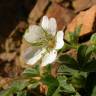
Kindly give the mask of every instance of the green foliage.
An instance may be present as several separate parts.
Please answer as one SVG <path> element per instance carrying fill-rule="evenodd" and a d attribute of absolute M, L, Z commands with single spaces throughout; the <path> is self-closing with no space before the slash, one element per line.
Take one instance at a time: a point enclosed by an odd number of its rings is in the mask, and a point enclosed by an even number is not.
<path fill-rule="evenodd" d="M 11 93 L 10 89 L 6 89 L 8 90 L 5 90 L 1 92 L 0 91 L 0 96 L 12 96 L 12 91 Z"/>
<path fill-rule="evenodd" d="M 79 37 L 79 33 L 80 35 L 82 25 L 80 25 L 76 27 L 74 31 L 75 32 L 68 32 L 67 36 L 67 40 L 70 44 L 74 45 L 78 44 Z"/>
<path fill-rule="evenodd" d="M 72 84 L 67 82 L 67 77 L 63 76 L 58 76 L 57 79 L 59 83 L 59 86 L 58 87 L 52 96 L 63 96 L 60 94 L 70 94 L 67 96 L 76 96 L 77 93 L 75 89 Z M 79 93 L 78 96 L 80 96 Z"/>
<path fill-rule="evenodd" d="M 67 66 L 74 69 L 78 69 L 78 65 L 75 59 L 70 56 L 66 54 L 67 55 L 61 55 L 59 58 L 60 61 Z"/>
<path fill-rule="evenodd" d="M 28 82 L 26 81 L 22 81 L 18 80 L 20 81 L 14 81 L 10 87 L 9 88 L 9 89 L 4 91 L 0 93 L 0 96 L 14 96 L 11 94 L 16 94 L 18 92 L 22 91 L 24 88 L 28 86 Z M 17 96 L 21 96 L 23 95 L 19 95 Z M 19 94 L 20 93 L 18 93 L 18 94 Z M 25 94 L 25 96 L 26 96 L 26 95 Z"/>
<path fill-rule="evenodd" d="M 21 92 L 17 92 L 17 96 L 27 96 L 27 92 L 25 91 L 19 91 Z"/>
<path fill-rule="evenodd" d="M 14 94 L 17 96 L 31 96 L 33 95 L 27 95 L 29 94 L 28 92 L 29 90 L 34 93 L 36 93 L 34 96 L 96 96 L 96 33 L 92 35 L 89 44 L 80 44 L 78 43 L 80 31 L 81 31 L 81 26 L 83 25 L 80 25 L 75 28 L 74 32 L 69 32 L 67 35 L 67 37 L 65 45 L 59 52 L 57 58 L 58 56 L 56 63 L 58 63 L 57 76 L 55 77 L 53 77 L 51 73 L 52 71 L 52 67 L 50 64 L 42 69 L 41 68 L 39 65 L 37 65 L 31 68 L 26 68 L 23 72 L 20 79 L 19 77 L 18 80 L 14 80 L 8 89 L 4 90 L 5 91 L 0 92 L 0 96 L 13 96 Z M 76 57 L 73 57 L 67 54 L 68 53 L 62 53 L 66 51 L 65 49 L 72 49 L 74 48 L 77 53 Z M 44 93 L 41 95 L 42 94 L 38 90 L 40 86 L 40 84 L 43 84 L 47 86 L 48 90 Z M 81 92 L 82 91 L 84 92 Z"/>
<path fill-rule="evenodd" d="M 31 77 L 32 78 L 33 77 L 40 76 L 39 68 L 40 67 L 36 65 L 34 68 L 28 68 L 24 70 L 23 75 L 27 77 Z"/>
<path fill-rule="evenodd" d="M 65 34 L 65 38 L 66 40 L 64 46 L 64 51 L 68 50 L 72 48 L 76 48 L 77 50 L 79 38 L 79 35 L 81 31 L 82 24 L 78 26 L 77 26 L 74 31 L 75 32 L 67 32 L 67 34 Z"/>
<path fill-rule="evenodd" d="M 70 93 L 74 93 L 75 91 L 74 87 L 72 86 L 73 85 L 67 82 L 67 78 L 64 76 L 58 76 L 57 78 L 59 83 L 60 91 L 63 92 Z"/>
<path fill-rule="evenodd" d="M 90 72 L 95 72 L 96 70 L 96 59 L 92 59 L 94 60 L 90 60 L 89 62 L 85 63 L 84 68 L 83 66 L 83 71 Z"/>
<path fill-rule="evenodd" d="M 94 51 L 96 51 L 95 47 L 96 49 L 95 44 L 93 48 L 93 46 L 88 47 L 87 45 L 81 45 L 78 47 L 77 54 L 77 59 L 76 60 L 72 57 L 68 55 L 64 54 L 66 55 L 61 55 L 59 58 L 59 59 L 62 64 L 66 64 L 64 65 L 72 69 L 81 71 L 88 72 L 96 71 L 96 59 L 93 55 Z"/>
<path fill-rule="evenodd" d="M 96 96 L 96 85 L 94 88 L 91 96 Z"/>
<path fill-rule="evenodd" d="M 81 71 L 85 71 L 88 72 L 92 71 L 96 71 L 96 58 L 95 60 L 93 56 L 92 58 L 92 54 L 95 50 L 95 47 L 91 46 L 91 47 L 86 46 L 88 45 L 82 45 L 78 48 L 77 59 L 78 63 Z"/>
<path fill-rule="evenodd" d="M 54 78 L 54 77 L 47 75 L 46 77 L 45 75 L 42 79 L 42 82 L 48 86 L 48 91 L 46 96 L 52 96 L 57 88 L 58 87 L 58 83 L 57 79 Z"/>
<path fill-rule="evenodd" d="M 77 59 L 79 66 L 82 66 L 88 59 L 86 56 L 86 51 L 88 47 L 85 45 L 80 45 L 77 52 Z"/>
<path fill-rule="evenodd" d="M 43 68 L 43 75 L 47 75 L 45 74 L 50 75 L 51 75 L 51 69 L 52 71 L 51 66 L 49 63 L 49 66 L 48 64 L 44 70 Z"/>
<path fill-rule="evenodd" d="M 90 42 L 96 45 L 96 33 L 95 33 L 91 36 L 90 41 Z"/>

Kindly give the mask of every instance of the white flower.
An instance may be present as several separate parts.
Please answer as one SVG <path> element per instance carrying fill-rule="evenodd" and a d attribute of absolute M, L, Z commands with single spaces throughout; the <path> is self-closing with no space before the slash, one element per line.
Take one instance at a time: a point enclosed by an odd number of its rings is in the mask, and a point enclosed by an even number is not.
<path fill-rule="evenodd" d="M 37 49 L 33 50 L 31 47 L 28 49 L 27 50 L 24 54 L 24 56 L 23 56 L 27 64 L 28 64 L 32 65 L 36 63 L 40 60 L 41 60 L 41 66 L 46 66 L 48 64 L 53 63 L 56 59 L 57 55 L 57 51 L 63 47 L 64 45 L 63 36 L 63 34 L 64 36 L 63 31 L 60 31 L 56 32 L 57 27 L 56 20 L 53 18 L 48 19 L 48 17 L 47 16 L 43 16 L 42 23 L 41 21 L 41 26 L 33 25 L 29 26 L 28 30 L 27 31 L 24 35 L 24 39 L 28 42 L 34 46 L 37 46 L 37 48 L 35 47 Z"/>

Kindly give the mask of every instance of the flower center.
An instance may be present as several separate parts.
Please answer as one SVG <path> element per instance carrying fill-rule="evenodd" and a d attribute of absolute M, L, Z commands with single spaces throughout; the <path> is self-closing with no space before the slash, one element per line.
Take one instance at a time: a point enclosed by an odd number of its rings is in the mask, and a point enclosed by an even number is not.
<path fill-rule="evenodd" d="M 55 39 L 53 37 L 52 39 L 48 41 L 48 47 L 50 48 L 54 48 L 55 44 Z"/>

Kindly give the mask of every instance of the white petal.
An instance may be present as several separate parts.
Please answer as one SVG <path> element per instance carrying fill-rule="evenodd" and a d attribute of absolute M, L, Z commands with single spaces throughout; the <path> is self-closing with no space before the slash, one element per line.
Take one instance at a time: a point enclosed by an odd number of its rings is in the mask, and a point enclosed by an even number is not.
<path fill-rule="evenodd" d="M 41 49 L 37 50 L 36 48 L 35 52 L 31 47 L 27 49 L 27 50 L 23 55 L 24 61 L 25 59 L 26 64 L 33 65 L 39 60 L 40 60 L 43 55 L 46 51 L 45 49 Z"/>
<path fill-rule="evenodd" d="M 55 18 L 50 18 L 49 22 L 49 26 L 48 31 L 51 32 L 52 35 L 55 36 L 57 27 L 57 24 Z"/>
<path fill-rule="evenodd" d="M 46 65 L 51 63 L 55 61 L 57 55 L 57 51 L 55 50 L 51 50 L 53 51 L 49 51 L 51 52 L 44 55 L 46 56 L 43 57 L 41 66 L 46 66 Z"/>
<path fill-rule="evenodd" d="M 48 30 L 48 27 L 49 21 L 47 16 L 43 16 L 42 20 L 41 25 L 44 30 Z"/>
<path fill-rule="evenodd" d="M 63 31 L 59 31 L 58 33 L 57 31 L 56 38 L 56 42 L 55 49 L 60 49 L 64 46 L 64 42 L 63 39 L 64 35 Z"/>
<path fill-rule="evenodd" d="M 39 39 L 44 37 L 44 36 L 42 28 L 36 25 L 30 25 L 28 29 L 27 28 L 27 32 L 25 32 L 24 37 L 25 40 L 30 43 L 34 42 L 38 40 L 41 40 Z"/>

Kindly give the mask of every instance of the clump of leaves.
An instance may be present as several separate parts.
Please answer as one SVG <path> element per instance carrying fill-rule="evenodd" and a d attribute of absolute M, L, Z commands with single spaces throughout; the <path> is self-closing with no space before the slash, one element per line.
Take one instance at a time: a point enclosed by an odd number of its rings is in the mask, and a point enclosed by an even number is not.
<path fill-rule="evenodd" d="M 57 60 L 58 66 L 57 72 L 57 76 L 55 78 L 51 73 L 52 69 L 53 69 L 51 65 L 47 65 L 46 67 L 42 69 L 39 65 L 35 65 L 34 67 L 26 68 L 19 78 L 13 81 L 9 88 L 1 92 L 0 91 L 0 96 L 33 96 L 31 95 L 38 96 L 95 96 L 96 90 L 96 77 L 93 76 L 96 76 L 96 38 L 96 34 L 93 34 L 90 39 L 89 42 L 89 44 L 79 44 L 78 42 L 81 25 L 77 27 L 73 33 L 71 32 L 67 35 L 69 36 L 67 42 L 68 42 L 67 45 L 70 46 L 70 50 L 74 48 L 77 54 L 75 58 L 71 56 L 66 53 L 62 53 L 66 50 L 66 47 L 63 48 L 59 53 L 60 53 Z M 44 90 L 43 93 L 40 90 L 40 88 Z M 91 83 L 92 81 L 92 85 Z M 44 87 L 45 86 L 47 87 Z"/>

